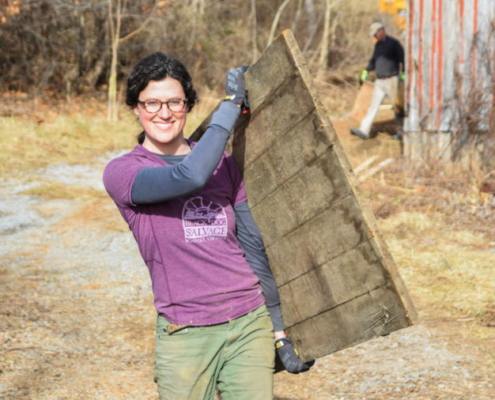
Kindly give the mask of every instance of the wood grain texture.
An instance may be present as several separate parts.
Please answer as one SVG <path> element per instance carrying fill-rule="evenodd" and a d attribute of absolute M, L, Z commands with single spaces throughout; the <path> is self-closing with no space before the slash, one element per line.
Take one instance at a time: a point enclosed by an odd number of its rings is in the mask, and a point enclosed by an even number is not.
<path fill-rule="evenodd" d="M 414 307 L 393 260 L 380 236 L 374 215 L 360 193 L 359 185 L 325 110 L 317 95 L 303 57 L 291 32 L 285 30 L 245 74 L 251 108 L 250 114 L 242 116 L 235 127 L 227 149 L 235 158 L 242 172 L 251 210 L 263 236 L 269 260 L 280 293 L 282 310 L 286 331 L 296 345 L 304 362 L 411 325 L 417 317 Z M 190 138 L 199 141 L 206 128 L 210 115 Z"/>

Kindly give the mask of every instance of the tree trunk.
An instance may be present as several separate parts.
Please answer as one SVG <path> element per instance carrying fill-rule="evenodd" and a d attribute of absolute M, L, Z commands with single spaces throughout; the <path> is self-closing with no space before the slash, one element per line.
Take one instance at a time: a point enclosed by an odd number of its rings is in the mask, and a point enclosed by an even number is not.
<path fill-rule="evenodd" d="M 311 32 L 309 37 L 302 51 L 303 54 L 306 54 L 309 48 L 310 47 L 315 36 L 322 17 L 322 15 L 321 13 L 315 23 L 310 32 Z"/>
<path fill-rule="evenodd" d="M 107 119 L 111 121 L 116 121 L 118 117 L 117 90 L 117 76 L 118 52 L 119 44 L 127 40 L 141 32 L 149 22 L 155 11 L 157 6 L 158 0 L 156 0 L 153 8 L 148 17 L 139 28 L 133 31 L 121 39 L 120 36 L 122 17 L 122 13 L 126 6 L 126 0 L 124 0 L 123 5 L 121 0 L 117 0 L 115 19 L 116 19 L 115 24 L 113 18 L 113 9 L 112 0 L 108 0 L 109 14 L 108 12 L 111 35 L 112 54 L 111 67 L 108 88 L 108 112 Z"/>
<path fill-rule="evenodd" d="M 312 31 L 314 26 L 317 25 L 317 20 L 319 20 L 313 0 L 305 0 L 305 6 L 304 6 L 307 16 L 307 26 L 308 32 Z"/>
<path fill-rule="evenodd" d="M 294 34 L 295 33 L 297 29 L 297 25 L 303 10 L 303 0 L 298 0 L 297 11 L 291 26 L 291 30 Z"/>
<path fill-rule="evenodd" d="M 330 29 L 331 5 L 331 0 L 326 0 L 324 21 L 324 25 L 322 39 L 320 46 L 320 52 L 316 76 L 318 80 L 323 80 L 324 75 L 328 62 L 329 33 Z"/>
<path fill-rule="evenodd" d="M 117 73 L 118 51 L 118 39 L 112 45 L 112 54 L 110 74 L 109 80 L 108 93 L 108 112 L 107 119 L 110 121 L 118 121 L 117 98 Z"/>
<path fill-rule="evenodd" d="M 120 33 L 121 19 L 121 0 L 117 0 L 115 16 L 116 20 L 114 25 L 113 12 L 113 7 L 112 0 L 108 0 L 109 15 L 109 22 L 111 34 L 111 46 L 112 52 L 110 73 L 108 87 L 108 110 L 107 119 L 110 121 L 115 121 L 118 119 L 117 104 L 117 73 L 118 51 Z"/>
<path fill-rule="evenodd" d="M 331 0 L 326 0 L 325 14 L 324 19 L 324 26 L 321 44 L 320 43 L 320 48 L 318 64 L 317 69 L 317 79 L 323 79 L 328 63 L 328 59 L 330 39 L 331 17 L 331 9 L 343 0 L 333 0 L 333 4 Z"/>
<path fill-rule="evenodd" d="M 252 16 L 252 31 L 253 41 L 252 43 L 253 47 L 252 52 L 253 50 L 252 57 L 252 61 L 253 65 L 257 60 L 258 59 L 257 50 L 257 28 L 256 7 L 256 0 L 251 0 Z"/>
<path fill-rule="evenodd" d="M 290 2 L 292 0 L 285 0 L 281 5 L 278 10 L 274 18 L 271 28 L 268 40 L 267 47 L 270 45 L 274 38 L 276 29 L 277 28 L 280 17 L 283 11 Z"/>

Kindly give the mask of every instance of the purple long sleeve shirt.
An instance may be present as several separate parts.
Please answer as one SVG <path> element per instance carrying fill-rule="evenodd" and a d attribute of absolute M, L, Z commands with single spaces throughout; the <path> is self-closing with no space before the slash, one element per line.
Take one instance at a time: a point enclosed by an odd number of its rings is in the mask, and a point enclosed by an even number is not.
<path fill-rule="evenodd" d="M 168 165 L 159 156 L 138 145 L 133 151 L 110 162 L 104 171 L 104 185 L 133 233 L 144 261 L 149 268 L 157 311 L 161 313 L 172 323 L 198 326 L 220 323 L 237 318 L 255 309 L 265 302 L 258 279 L 247 262 L 236 238 L 234 205 L 247 201 L 240 173 L 232 157 L 224 153 L 217 167 L 205 186 L 196 192 L 158 203 L 142 205 L 133 204 L 131 195 L 133 182 L 138 172 L 144 167 Z"/>

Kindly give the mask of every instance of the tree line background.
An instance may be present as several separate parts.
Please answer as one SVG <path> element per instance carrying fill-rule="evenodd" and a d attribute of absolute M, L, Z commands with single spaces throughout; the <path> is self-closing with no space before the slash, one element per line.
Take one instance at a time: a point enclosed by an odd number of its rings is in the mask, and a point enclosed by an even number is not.
<path fill-rule="evenodd" d="M 372 43 L 368 33 L 369 23 L 379 20 L 387 22 L 378 12 L 378 1 L 358 0 L 197 0 L 175 1 L 142 0 L 135 2 L 128 0 L 0 0 L 0 91 L 19 91 L 35 95 L 48 95 L 60 98 L 98 90 L 109 91 L 109 96 L 121 89 L 132 66 L 142 57 L 158 50 L 183 61 L 198 85 L 215 91 L 223 82 L 225 72 L 230 68 L 255 62 L 273 38 L 284 29 L 292 30 L 311 70 L 318 79 L 355 82 L 358 72 L 363 69 L 372 51 Z M 388 30 L 395 34 L 393 23 Z"/>

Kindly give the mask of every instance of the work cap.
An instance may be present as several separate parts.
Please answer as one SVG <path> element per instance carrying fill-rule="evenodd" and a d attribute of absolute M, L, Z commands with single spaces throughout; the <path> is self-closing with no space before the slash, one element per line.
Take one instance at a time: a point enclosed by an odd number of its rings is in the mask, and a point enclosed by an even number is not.
<path fill-rule="evenodd" d="M 385 27 L 384 26 L 382 23 L 378 22 L 375 22 L 370 25 L 369 32 L 370 36 L 374 36 L 378 30 L 379 30 Z"/>

